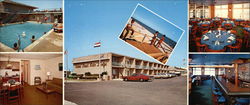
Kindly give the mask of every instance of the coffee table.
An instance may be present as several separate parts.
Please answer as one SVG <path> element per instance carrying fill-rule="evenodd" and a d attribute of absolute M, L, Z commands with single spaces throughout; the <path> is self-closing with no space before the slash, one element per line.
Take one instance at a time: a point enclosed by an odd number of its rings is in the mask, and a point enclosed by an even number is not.
<path fill-rule="evenodd" d="M 47 99 L 48 99 L 48 95 L 55 92 L 55 90 L 46 88 L 43 86 L 37 86 L 36 88 L 46 94 Z"/>

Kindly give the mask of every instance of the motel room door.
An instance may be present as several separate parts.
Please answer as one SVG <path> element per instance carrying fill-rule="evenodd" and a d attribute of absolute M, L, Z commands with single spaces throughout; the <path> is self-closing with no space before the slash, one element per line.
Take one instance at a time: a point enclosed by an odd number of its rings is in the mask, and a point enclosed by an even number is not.
<path fill-rule="evenodd" d="M 30 61 L 28 60 L 21 60 L 21 62 L 22 66 L 21 64 L 22 71 L 21 76 L 21 80 L 25 82 L 26 83 L 30 83 Z"/>

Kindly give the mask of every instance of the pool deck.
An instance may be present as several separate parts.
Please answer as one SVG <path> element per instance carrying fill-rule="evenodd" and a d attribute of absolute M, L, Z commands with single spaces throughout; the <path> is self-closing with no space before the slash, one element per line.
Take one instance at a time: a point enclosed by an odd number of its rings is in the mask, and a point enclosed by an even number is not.
<path fill-rule="evenodd" d="M 0 52 L 15 52 L 15 50 L 11 48 L 0 42 Z"/>
<path fill-rule="evenodd" d="M 48 32 L 48 33 L 44 35 L 40 38 L 24 49 L 24 52 L 62 52 L 63 48 L 63 35 L 64 34 L 60 33 L 53 32 L 53 29 Z"/>
<path fill-rule="evenodd" d="M 53 32 L 53 29 L 51 29 L 51 30 L 34 42 L 28 46 L 24 49 L 24 52 L 62 52 L 63 50 L 63 33 L 59 33 Z M 16 51 L 9 47 L 5 45 L 0 42 L 0 52 L 16 52 Z"/>

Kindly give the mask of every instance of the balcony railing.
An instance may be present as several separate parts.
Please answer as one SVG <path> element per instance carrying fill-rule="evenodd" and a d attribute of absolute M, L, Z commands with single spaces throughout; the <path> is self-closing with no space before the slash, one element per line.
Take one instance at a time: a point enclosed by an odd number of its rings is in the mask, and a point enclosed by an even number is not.
<path fill-rule="evenodd" d="M 142 69 L 142 67 L 143 66 L 139 65 L 134 66 L 137 68 L 135 69 Z"/>
<path fill-rule="evenodd" d="M 143 69 L 148 69 L 150 67 L 146 66 L 142 66 Z"/>
<path fill-rule="evenodd" d="M 123 66 L 122 63 L 118 62 L 112 62 L 112 65 L 115 66 Z"/>

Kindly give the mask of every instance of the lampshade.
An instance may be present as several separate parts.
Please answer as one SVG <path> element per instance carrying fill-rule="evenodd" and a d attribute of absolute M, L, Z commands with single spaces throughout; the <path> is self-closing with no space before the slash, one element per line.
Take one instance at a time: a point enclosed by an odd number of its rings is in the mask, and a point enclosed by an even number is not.
<path fill-rule="evenodd" d="M 51 72 L 47 72 L 47 75 L 50 76 L 51 74 Z"/>
<path fill-rule="evenodd" d="M 6 66 L 7 69 L 11 69 L 12 67 L 12 66 L 9 62 Z"/>

